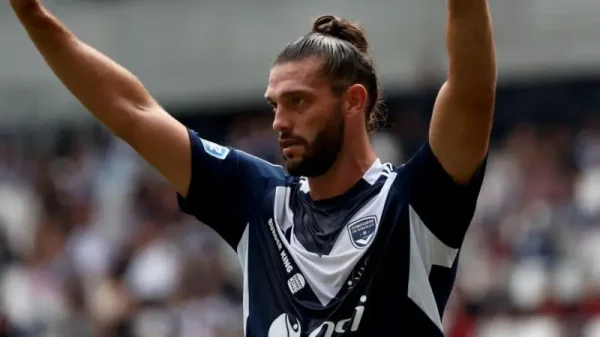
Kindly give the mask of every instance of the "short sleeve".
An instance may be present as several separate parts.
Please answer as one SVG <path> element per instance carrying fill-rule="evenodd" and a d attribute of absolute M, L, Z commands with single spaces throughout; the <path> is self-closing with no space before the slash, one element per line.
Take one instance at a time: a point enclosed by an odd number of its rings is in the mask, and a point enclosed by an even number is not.
<path fill-rule="evenodd" d="M 409 201 L 410 205 L 422 222 L 440 241 L 453 248 L 460 248 L 469 226 L 473 217 L 482 183 L 484 178 L 487 156 L 467 184 L 457 184 L 444 168 L 434 154 L 429 144 L 427 143 L 420 147 L 416 153 L 402 168 L 409 182 Z"/>
<path fill-rule="evenodd" d="M 195 131 L 189 130 L 192 160 L 192 174 L 187 196 L 177 195 L 180 210 L 185 213 L 193 216 L 213 229 L 235 249 L 245 229 L 253 203 L 266 193 L 269 185 L 275 178 L 283 178 L 284 174 L 283 169 L 244 152 L 228 147 L 223 146 L 201 138 Z"/>

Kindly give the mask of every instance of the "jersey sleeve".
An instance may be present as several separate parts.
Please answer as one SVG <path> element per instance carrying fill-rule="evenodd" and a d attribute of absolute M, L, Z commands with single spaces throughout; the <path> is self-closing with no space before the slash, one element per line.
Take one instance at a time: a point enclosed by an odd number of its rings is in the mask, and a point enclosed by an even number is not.
<path fill-rule="evenodd" d="M 465 184 L 457 184 L 442 166 L 432 151 L 431 146 L 427 143 L 420 147 L 416 153 L 402 168 L 409 184 L 409 202 L 412 212 L 439 241 L 452 248 L 460 248 L 472 219 L 483 180 L 487 161 L 487 156 L 474 174 L 469 183 Z"/>
<path fill-rule="evenodd" d="M 192 160 L 191 179 L 187 196 L 177 195 L 180 210 L 185 213 L 193 216 L 213 229 L 235 249 L 239 242 L 245 229 L 251 211 L 257 200 L 261 200 L 273 178 L 283 177 L 283 169 L 244 152 L 228 147 L 223 146 L 201 138 L 195 131 L 189 130 Z"/>

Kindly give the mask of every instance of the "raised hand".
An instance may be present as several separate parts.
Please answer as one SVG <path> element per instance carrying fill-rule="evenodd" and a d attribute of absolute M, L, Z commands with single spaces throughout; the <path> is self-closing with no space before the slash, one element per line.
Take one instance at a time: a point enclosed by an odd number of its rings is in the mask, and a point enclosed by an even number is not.
<path fill-rule="evenodd" d="M 42 5 L 40 0 L 9 0 L 10 4 L 14 10 L 18 15 L 32 12 L 36 11 L 40 9 Z"/>

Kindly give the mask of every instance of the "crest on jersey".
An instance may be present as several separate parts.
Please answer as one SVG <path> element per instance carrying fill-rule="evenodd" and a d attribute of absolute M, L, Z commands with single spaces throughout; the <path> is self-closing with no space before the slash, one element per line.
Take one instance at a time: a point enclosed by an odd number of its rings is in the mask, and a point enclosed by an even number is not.
<path fill-rule="evenodd" d="M 355 221 L 351 223 L 347 226 L 351 241 L 353 245 L 357 248 L 361 249 L 366 247 L 370 243 L 374 236 L 376 231 L 377 225 L 377 220 L 376 216 L 370 216 Z"/>
<path fill-rule="evenodd" d="M 230 151 L 229 148 L 222 146 L 207 140 L 201 139 L 205 152 L 210 155 L 218 159 L 222 160 L 226 158 Z"/>

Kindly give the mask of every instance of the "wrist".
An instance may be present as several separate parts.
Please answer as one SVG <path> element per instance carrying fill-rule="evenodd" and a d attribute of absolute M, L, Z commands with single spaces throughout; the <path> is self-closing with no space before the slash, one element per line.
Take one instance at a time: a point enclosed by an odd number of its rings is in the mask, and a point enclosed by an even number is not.
<path fill-rule="evenodd" d="M 22 4 L 21 3 L 15 4 L 13 2 L 13 9 L 18 19 L 25 25 L 32 24 L 32 23 L 41 21 L 45 18 L 49 18 L 49 14 L 47 11 L 39 2 L 35 1 L 23 1 L 26 3 Z"/>

